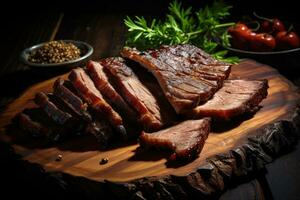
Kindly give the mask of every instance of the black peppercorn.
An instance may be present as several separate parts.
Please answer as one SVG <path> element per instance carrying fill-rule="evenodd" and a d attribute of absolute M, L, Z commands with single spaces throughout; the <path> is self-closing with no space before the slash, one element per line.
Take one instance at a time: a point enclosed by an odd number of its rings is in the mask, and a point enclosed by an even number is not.
<path fill-rule="evenodd" d="M 108 163 L 108 158 L 102 158 L 99 163 L 100 164 L 102 165 Z"/>
<path fill-rule="evenodd" d="M 40 48 L 30 54 L 28 59 L 30 62 L 43 64 L 46 63 L 59 63 L 74 60 L 80 57 L 80 49 L 73 44 L 72 43 L 68 43 L 61 41 L 51 41 L 45 44 Z"/>
<path fill-rule="evenodd" d="M 62 155 L 60 154 L 56 157 L 55 161 L 61 161 L 62 159 Z"/>

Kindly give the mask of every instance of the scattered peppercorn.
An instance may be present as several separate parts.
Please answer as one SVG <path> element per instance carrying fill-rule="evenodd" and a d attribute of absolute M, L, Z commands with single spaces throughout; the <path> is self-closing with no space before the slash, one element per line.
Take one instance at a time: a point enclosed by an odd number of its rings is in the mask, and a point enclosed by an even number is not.
<path fill-rule="evenodd" d="M 28 59 L 30 62 L 37 63 L 45 64 L 54 63 L 60 63 L 72 60 L 79 58 L 81 53 L 79 48 L 74 45 L 75 44 L 65 42 L 63 41 L 51 41 L 47 43 L 46 43 L 40 48 L 37 50 L 30 53 Z"/>
<path fill-rule="evenodd" d="M 62 159 L 62 155 L 60 154 L 56 157 L 55 161 L 61 161 Z"/>
<path fill-rule="evenodd" d="M 99 163 L 100 164 L 102 165 L 108 163 L 108 160 L 110 159 L 106 158 L 102 158 Z"/>

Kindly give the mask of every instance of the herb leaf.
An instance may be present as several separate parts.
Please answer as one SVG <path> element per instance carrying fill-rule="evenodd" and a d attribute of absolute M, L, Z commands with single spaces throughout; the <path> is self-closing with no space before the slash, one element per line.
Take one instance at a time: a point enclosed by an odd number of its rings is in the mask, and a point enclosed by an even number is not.
<path fill-rule="evenodd" d="M 167 44 L 171 45 L 176 44 L 182 44 L 189 43 L 197 46 L 209 53 L 216 59 L 232 63 L 238 63 L 238 57 L 226 57 L 227 53 L 227 50 L 220 50 L 220 47 L 229 47 L 230 45 L 229 39 L 230 37 L 227 31 L 227 27 L 234 25 L 234 23 L 224 23 L 221 21 L 231 14 L 229 12 L 231 6 L 227 5 L 221 1 L 214 1 L 212 5 L 203 8 L 195 12 L 193 12 L 191 7 L 183 8 L 181 3 L 176 0 L 169 4 L 169 11 L 164 21 L 154 19 L 147 22 L 145 18 L 136 16 L 133 19 L 127 16 L 124 22 L 128 29 L 126 45 L 131 46 L 135 46 L 141 49 L 156 48 L 163 44 Z"/>

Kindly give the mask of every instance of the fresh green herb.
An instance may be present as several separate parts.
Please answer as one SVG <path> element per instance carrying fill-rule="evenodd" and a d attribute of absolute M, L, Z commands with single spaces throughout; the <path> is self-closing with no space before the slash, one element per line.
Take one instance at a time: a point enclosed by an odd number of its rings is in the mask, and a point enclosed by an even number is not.
<path fill-rule="evenodd" d="M 227 5 L 221 1 L 214 1 L 212 5 L 201 9 L 193 13 L 191 6 L 187 9 L 183 8 L 181 3 L 176 0 L 169 4 L 169 11 L 164 21 L 153 19 L 148 23 L 144 17 L 139 17 L 137 16 L 133 19 L 127 16 L 127 18 L 123 21 L 128 28 L 128 33 L 126 43 L 126 45 L 135 46 L 141 49 L 154 48 L 167 43 L 168 45 L 189 43 L 198 46 L 217 59 L 220 60 L 232 63 L 238 63 L 238 57 L 226 57 L 227 53 L 227 50 L 220 50 L 221 46 L 230 47 L 229 36 L 227 29 L 228 27 L 234 25 L 234 23 L 221 23 L 225 18 L 230 15 L 229 11 L 231 6 Z"/>

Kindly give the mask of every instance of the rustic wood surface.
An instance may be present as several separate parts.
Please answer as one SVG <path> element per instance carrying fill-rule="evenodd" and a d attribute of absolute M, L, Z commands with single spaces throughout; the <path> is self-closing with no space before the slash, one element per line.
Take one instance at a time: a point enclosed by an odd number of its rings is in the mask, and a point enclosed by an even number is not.
<path fill-rule="evenodd" d="M 159 1 L 155 3 L 145 0 L 129 3 L 129 1 L 111 1 L 103 2 L 103 1 L 69 5 L 62 5 L 61 1 L 56 3 L 52 1 L 47 7 L 42 6 L 41 10 L 37 12 L 36 5 L 32 6 L 28 1 L 24 1 L 22 6 L 14 6 L 22 2 L 10 1 L 11 9 L 6 5 L 6 10 L 12 10 L 14 15 L 9 17 L 5 11 L 0 14 L 0 20 L 4 28 L 1 32 L 2 41 L 0 49 L 0 113 L 8 102 L 12 102 L 16 98 L 26 89 L 33 84 L 43 81 L 61 74 L 66 73 L 66 69 L 37 69 L 29 68 L 18 61 L 18 55 L 22 49 L 40 42 L 46 41 L 53 37 L 57 39 L 77 39 L 92 43 L 97 53 L 93 57 L 103 56 L 107 55 L 112 56 L 119 51 L 115 48 L 122 46 L 124 41 L 124 28 L 122 21 L 125 15 L 140 15 L 161 16 L 169 2 Z M 44 174 L 43 170 L 34 165 L 21 161 L 18 155 L 13 156 L 11 150 L 1 143 L 0 148 L 0 183 L 3 187 L 1 192 L 2 196 L 19 197 L 19 193 L 26 197 L 36 199 L 46 198 L 51 199 L 64 198 L 74 193 L 74 197 L 86 197 L 90 194 L 91 199 L 95 199 L 94 193 L 102 194 L 100 189 L 83 180 L 84 186 L 73 184 L 68 193 L 61 192 L 67 187 L 59 179 L 63 177 Z M 263 189 L 265 199 L 299 199 L 300 179 L 299 166 L 300 144 L 290 151 L 285 151 L 283 156 L 277 157 L 275 161 L 269 164 L 263 169 L 247 178 L 239 180 L 232 180 L 233 185 L 222 195 L 220 199 L 257 199 L 257 195 Z M 240 19 L 240 14 L 251 13 L 255 10 L 267 16 L 281 17 L 289 21 L 299 22 L 297 7 L 290 2 L 269 10 L 270 2 L 240 2 L 232 1 L 234 8 L 233 20 Z M 300 87 L 300 77 L 297 71 L 300 62 L 296 60 L 292 61 L 287 57 L 278 57 L 278 59 L 266 58 L 261 61 L 279 69 L 290 80 Z M 60 27 L 58 23 L 61 15 L 63 16 Z M 195 8 L 199 7 L 198 3 L 205 3 L 196 1 Z M 186 1 L 187 6 L 194 1 Z M 102 32 L 101 37 L 97 37 L 99 31 Z M 253 182 L 260 182 L 254 186 Z M 57 26 L 57 34 L 54 33 Z M 105 45 L 100 44 L 104 41 Z"/>
<path fill-rule="evenodd" d="M 18 154 L 22 155 L 24 159 L 41 165 L 48 171 L 59 171 L 78 176 L 82 176 L 95 181 L 102 181 L 106 180 L 120 182 L 125 182 L 140 178 L 151 176 L 157 176 L 172 175 L 183 176 L 196 170 L 201 166 L 206 164 L 206 160 L 215 155 L 228 152 L 233 149 L 247 142 L 247 138 L 262 134 L 262 129 L 266 126 L 282 120 L 291 120 L 300 101 L 300 97 L 295 87 L 275 70 L 268 66 L 260 64 L 250 60 L 246 60 L 237 66 L 233 66 L 231 76 L 232 78 L 236 77 L 250 79 L 268 79 L 269 83 L 268 96 L 262 103 L 262 107 L 254 116 L 250 116 L 244 119 L 239 119 L 232 122 L 223 124 L 218 122 L 212 125 L 213 132 L 209 136 L 199 157 L 189 164 L 174 166 L 168 164 L 163 154 L 156 152 L 150 152 L 136 153 L 138 144 L 130 144 L 113 147 L 105 151 L 101 151 L 97 148 L 97 144 L 90 138 L 77 138 L 55 146 L 47 147 L 41 147 L 37 141 L 31 140 L 26 136 L 22 137 L 9 133 L 0 135 L 12 144 Z M 27 90 L 19 98 L 9 105 L 0 118 L 0 126 L 3 131 L 13 117 L 24 109 L 32 104 L 32 99 L 37 92 L 42 91 L 51 91 L 53 82 L 56 78 L 36 84 Z M 105 165 L 99 165 L 100 158 L 108 158 L 109 162 Z M 54 160 L 60 153 L 63 157 L 62 161 L 58 162 Z"/>

